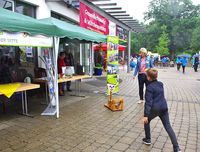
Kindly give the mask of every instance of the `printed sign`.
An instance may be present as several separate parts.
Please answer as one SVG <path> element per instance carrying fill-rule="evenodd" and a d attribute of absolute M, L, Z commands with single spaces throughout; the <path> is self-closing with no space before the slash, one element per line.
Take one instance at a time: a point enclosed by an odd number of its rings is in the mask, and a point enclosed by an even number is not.
<path fill-rule="evenodd" d="M 112 89 L 112 93 L 117 93 L 119 90 L 119 70 L 118 55 L 119 51 L 118 50 L 119 42 L 119 38 L 114 36 L 108 36 L 107 41 L 107 85 L 113 85 L 115 86 L 113 90 Z M 110 94 L 110 90 L 111 89 L 107 88 L 107 93 Z"/>
<path fill-rule="evenodd" d="M 32 47 L 26 47 L 26 57 L 31 58 L 33 58 L 33 52 Z"/>
<path fill-rule="evenodd" d="M 55 115 L 57 111 L 56 107 L 57 105 L 56 101 L 56 97 L 55 90 L 56 92 L 55 88 L 54 83 L 55 85 L 54 80 L 55 82 L 54 75 L 54 66 L 52 62 L 52 56 L 50 50 L 46 49 L 42 50 L 43 52 L 43 56 L 40 56 L 40 58 L 43 62 L 45 64 L 47 77 L 43 79 L 46 79 L 47 81 L 48 86 L 48 90 L 49 98 L 50 102 L 48 106 L 45 110 L 41 115 Z"/>
<path fill-rule="evenodd" d="M 3 46 L 30 46 L 35 47 L 33 46 L 38 47 L 52 47 L 52 38 L 49 38 L 41 35 L 31 36 L 26 33 L 12 33 L 4 32 L 0 31 L 0 45 Z"/>
<path fill-rule="evenodd" d="M 124 29 L 119 26 L 116 26 L 116 36 L 119 37 L 120 40 L 127 41 L 127 38 L 128 32 Z"/>
<path fill-rule="evenodd" d="M 116 36 L 116 24 L 113 22 L 109 20 L 109 35 L 112 36 Z"/>
<path fill-rule="evenodd" d="M 106 35 L 110 34 L 109 33 L 109 20 L 99 14 L 93 10 L 89 7 L 84 4 L 85 3 L 80 2 L 80 26 L 89 30 L 90 30 Z"/>

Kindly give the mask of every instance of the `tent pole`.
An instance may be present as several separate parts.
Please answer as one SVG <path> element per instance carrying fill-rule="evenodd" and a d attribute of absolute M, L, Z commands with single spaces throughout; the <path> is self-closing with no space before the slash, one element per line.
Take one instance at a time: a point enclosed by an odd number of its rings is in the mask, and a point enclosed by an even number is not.
<path fill-rule="evenodd" d="M 93 44 L 92 41 L 89 45 L 91 46 L 89 46 L 90 50 L 89 61 L 89 65 L 90 71 L 89 69 L 90 73 L 90 76 L 94 75 L 93 74 L 93 68 L 92 70 L 93 66 Z"/>
<path fill-rule="evenodd" d="M 130 63 L 131 49 L 131 29 L 128 33 L 128 55 L 127 68 L 127 73 L 130 73 Z"/>
<path fill-rule="evenodd" d="M 53 37 L 53 48 L 54 46 L 53 53 L 54 69 L 54 85 L 55 89 L 56 105 L 56 118 L 59 118 L 59 102 L 58 87 L 58 77 L 57 70 L 58 72 L 57 67 L 57 60 L 58 56 L 59 44 L 60 38 L 58 37 Z"/>

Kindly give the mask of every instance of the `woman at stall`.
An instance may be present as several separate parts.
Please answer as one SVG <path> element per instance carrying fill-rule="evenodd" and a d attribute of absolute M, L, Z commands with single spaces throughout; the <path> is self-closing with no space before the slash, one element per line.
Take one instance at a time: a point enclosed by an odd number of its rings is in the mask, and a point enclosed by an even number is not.
<path fill-rule="evenodd" d="M 65 65 L 68 66 L 73 66 L 73 68 L 75 64 L 73 55 L 72 54 L 67 47 L 65 50 L 65 59 L 64 57 Z M 66 81 L 67 91 L 71 92 L 73 90 L 70 89 L 71 85 L 71 81 L 68 81 L 67 83 Z"/>
<path fill-rule="evenodd" d="M 58 60 L 58 71 L 59 77 L 62 77 L 63 75 L 62 71 L 62 67 L 65 67 L 66 66 L 65 62 L 64 58 L 65 60 L 65 53 L 64 52 L 60 52 Z M 59 83 L 59 94 L 60 96 L 64 96 L 64 88 L 62 83 Z"/>

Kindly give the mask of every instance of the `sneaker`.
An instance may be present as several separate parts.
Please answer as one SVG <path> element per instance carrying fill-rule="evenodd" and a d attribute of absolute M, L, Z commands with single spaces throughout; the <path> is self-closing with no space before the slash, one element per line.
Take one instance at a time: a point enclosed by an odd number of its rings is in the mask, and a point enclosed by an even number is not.
<path fill-rule="evenodd" d="M 63 91 L 59 91 L 59 96 L 64 96 L 64 92 Z"/>
<path fill-rule="evenodd" d="M 174 152 L 181 152 L 181 149 L 179 148 L 175 149 L 174 148 Z"/>
<path fill-rule="evenodd" d="M 67 89 L 68 92 L 72 92 L 72 90 L 71 89 Z"/>
<path fill-rule="evenodd" d="M 144 100 L 139 100 L 137 103 L 139 104 L 144 103 Z"/>
<path fill-rule="evenodd" d="M 65 94 L 63 93 L 59 93 L 59 96 L 65 96 Z"/>
<path fill-rule="evenodd" d="M 143 143 L 146 145 L 151 145 L 151 139 L 149 139 L 143 138 Z"/>

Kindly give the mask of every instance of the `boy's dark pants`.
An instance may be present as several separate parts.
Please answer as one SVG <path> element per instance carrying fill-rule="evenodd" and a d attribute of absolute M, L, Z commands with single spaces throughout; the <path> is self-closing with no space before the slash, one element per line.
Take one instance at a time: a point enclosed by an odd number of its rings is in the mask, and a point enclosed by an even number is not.
<path fill-rule="evenodd" d="M 146 74 L 139 74 L 138 76 L 139 88 L 139 92 L 140 100 L 141 100 L 145 99 L 143 98 L 144 94 L 144 83 L 146 87 L 148 84 L 148 82 Z"/>
<path fill-rule="evenodd" d="M 175 149 L 178 149 L 179 147 L 176 137 L 176 136 L 172 128 L 170 123 L 169 118 L 168 110 L 166 110 L 162 112 L 152 112 L 148 118 L 148 124 L 144 124 L 145 134 L 145 135 L 147 139 L 151 139 L 150 128 L 150 121 L 156 117 L 159 116 L 161 120 L 163 125 L 169 136 L 173 145 L 174 150 Z"/>

